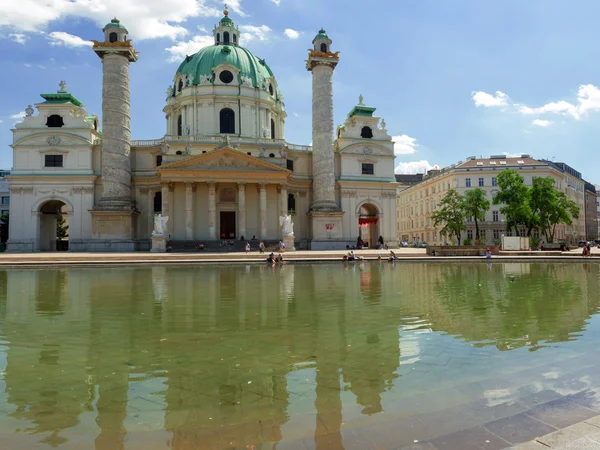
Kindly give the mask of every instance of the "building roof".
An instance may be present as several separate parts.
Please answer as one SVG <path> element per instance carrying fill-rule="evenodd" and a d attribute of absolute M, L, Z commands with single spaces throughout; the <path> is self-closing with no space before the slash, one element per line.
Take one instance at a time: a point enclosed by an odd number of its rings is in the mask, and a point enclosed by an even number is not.
<path fill-rule="evenodd" d="M 373 117 L 373 113 L 375 112 L 376 108 L 363 105 L 358 105 L 354 107 L 353 107 L 349 114 L 348 113 L 348 117 L 358 116 L 369 117 Z"/>
<path fill-rule="evenodd" d="M 396 174 L 395 176 L 396 182 L 407 184 L 413 184 L 421 182 L 423 179 L 424 174 Z"/>
<path fill-rule="evenodd" d="M 76 106 L 82 106 L 82 102 L 75 97 L 71 94 L 67 92 L 57 92 L 59 93 L 41 94 L 41 97 L 47 100 L 42 104 L 63 104 L 70 103 Z"/>
<path fill-rule="evenodd" d="M 520 157 L 508 157 L 504 156 L 500 156 L 485 158 L 476 158 L 472 157 L 461 163 L 456 165 L 455 169 L 472 168 L 488 168 L 499 167 L 503 168 L 508 167 L 517 167 L 532 166 L 549 165 L 544 161 L 536 160 L 527 155 L 523 155 Z"/>

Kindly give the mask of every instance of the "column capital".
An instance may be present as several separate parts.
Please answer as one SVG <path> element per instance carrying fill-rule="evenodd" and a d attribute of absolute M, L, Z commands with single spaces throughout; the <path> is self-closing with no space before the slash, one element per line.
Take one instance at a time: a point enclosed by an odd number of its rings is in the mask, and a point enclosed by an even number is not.
<path fill-rule="evenodd" d="M 238 189 L 243 189 L 247 183 L 248 182 L 238 182 L 237 185 L 238 185 Z"/>
<path fill-rule="evenodd" d="M 262 191 L 262 190 L 266 190 L 267 183 L 258 183 L 258 189 Z"/>
<path fill-rule="evenodd" d="M 141 195 L 147 195 L 149 191 L 149 188 L 147 187 L 139 187 L 139 191 Z"/>
<path fill-rule="evenodd" d="M 185 183 L 186 190 L 196 191 L 196 183 L 194 182 L 188 182 L 190 181 L 186 182 Z"/>

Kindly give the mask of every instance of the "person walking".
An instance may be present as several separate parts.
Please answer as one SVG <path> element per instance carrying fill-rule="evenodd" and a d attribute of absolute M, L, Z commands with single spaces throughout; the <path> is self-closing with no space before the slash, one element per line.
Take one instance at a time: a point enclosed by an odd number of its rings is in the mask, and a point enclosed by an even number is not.
<path fill-rule="evenodd" d="M 263 241 L 261 241 L 259 245 L 259 250 L 261 254 L 264 253 L 265 249 L 265 245 Z"/>
<path fill-rule="evenodd" d="M 250 244 L 249 242 L 246 242 L 245 249 L 245 253 L 248 254 L 249 254 L 251 249 Z"/>

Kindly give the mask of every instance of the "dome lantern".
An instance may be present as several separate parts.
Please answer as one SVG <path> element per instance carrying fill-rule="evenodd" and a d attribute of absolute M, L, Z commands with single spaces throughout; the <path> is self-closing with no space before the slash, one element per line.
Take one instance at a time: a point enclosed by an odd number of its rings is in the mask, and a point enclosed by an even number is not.
<path fill-rule="evenodd" d="M 321 28 L 318 33 L 313 40 L 314 48 L 315 51 L 319 51 L 325 53 L 330 52 L 330 47 L 332 43 L 331 39 L 330 39 L 325 30 Z"/>
<path fill-rule="evenodd" d="M 125 42 L 127 37 L 128 31 L 125 26 L 122 25 L 119 20 L 115 17 L 108 24 L 104 26 L 102 30 L 105 36 L 105 42 L 113 43 L 117 41 L 121 42 Z"/>
<path fill-rule="evenodd" d="M 229 12 L 226 4 L 223 12 L 224 16 L 215 27 L 213 31 L 215 45 L 230 45 L 239 46 L 239 38 L 240 34 L 239 30 L 229 16 Z"/>

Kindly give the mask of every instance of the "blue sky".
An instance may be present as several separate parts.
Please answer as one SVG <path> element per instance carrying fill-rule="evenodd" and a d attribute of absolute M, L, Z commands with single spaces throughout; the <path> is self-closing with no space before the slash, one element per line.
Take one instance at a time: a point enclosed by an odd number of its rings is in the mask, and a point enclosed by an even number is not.
<path fill-rule="evenodd" d="M 389 132 L 396 137 L 397 171 L 416 171 L 435 164 L 446 166 L 470 156 L 528 153 L 535 157 L 562 160 L 581 172 L 591 182 L 600 184 L 600 163 L 597 148 L 600 137 L 600 55 L 597 27 L 600 5 L 597 0 L 398 0 L 394 1 L 322 0 L 236 0 L 229 2 L 230 16 L 243 31 L 242 44 L 269 63 L 285 96 L 287 114 L 286 139 L 293 144 L 311 143 L 311 119 L 310 74 L 303 65 L 317 29 L 324 27 L 333 40 L 332 50 L 339 51 L 341 60 L 334 78 L 335 123 L 340 125 L 362 92 L 367 105 L 377 107 L 377 115 L 385 118 Z M 132 138 L 137 139 L 159 138 L 165 133 L 164 106 L 166 90 L 182 57 L 213 41 L 211 29 L 222 15 L 222 3 L 209 0 L 98 0 L 91 2 L 64 0 L 7 0 L 0 2 L 0 85 L 4 87 L 0 104 L 0 168 L 12 166 L 11 129 L 25 106 L 41 100 L 38 94 L 57 91 L 59 80 L 66 79 L 68 90 L 85 103 L 88 112 L 101 114 L 101 62 L 84 41 L 103 38 L 100 28 L 115 15 L 127 26 L 141 57 L 131 68 L 132 94 Z"/>

